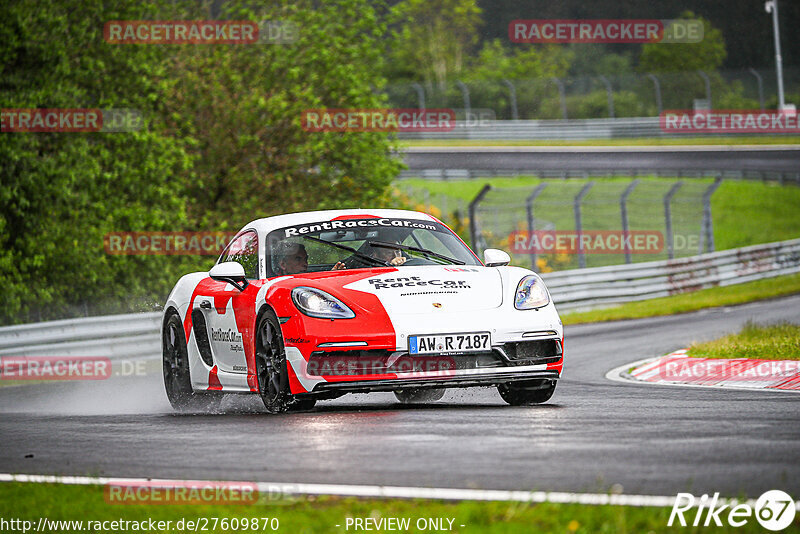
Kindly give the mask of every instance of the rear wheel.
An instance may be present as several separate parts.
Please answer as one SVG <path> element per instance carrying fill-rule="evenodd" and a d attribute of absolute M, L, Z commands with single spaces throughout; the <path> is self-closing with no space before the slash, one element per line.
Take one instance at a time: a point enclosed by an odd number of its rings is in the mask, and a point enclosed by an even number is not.
<path fill-rule="evenodd" d="M 189 367 L 188 354 L 182 322 L 177 314 L 171 314 L 164 325 L 162 344 L 162 366 L 165 389 L 168 400 L 175 410 L 184 411 L 209 411 L 218 408 L 221 399 L 218 394 L 210 393 L 196 392 L 192 389 Z"/>
<path fill-rule="evenodd" d="M 498 386 L 498 391 L 503 400 L 509 404 L 514 406 L 538 404 L 548 401 L 554 393 L 556 386 L 556 381 L 544 379 L 542 380 L 533 380 L 521 382 L 506 383 Z"/>
<path fill-rule="evenodd" d="M 394 393 L 397 399 L 403 404 L 418 403 L 434 402 L 442 399 L 445 393 L 445 388 L 421 389 L 413 389 L 405 389 L 395 390 Z"/>
<path fill-rule="evenodd" d="M 316 400 L 312 397 L 295 396 L 290 393 L 289 386 L 286 356 L 281 330 L 276 316 L 270 309 L 260 316 L 256 332 L 256 369 L 260 395 L 268 412 L 273 413 L 308 410 L 315 406 Z"/>

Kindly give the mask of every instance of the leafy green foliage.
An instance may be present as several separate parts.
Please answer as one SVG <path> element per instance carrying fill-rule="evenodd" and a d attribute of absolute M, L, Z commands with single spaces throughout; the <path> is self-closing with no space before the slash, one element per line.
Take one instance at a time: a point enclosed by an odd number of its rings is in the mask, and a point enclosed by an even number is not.
<path fill-rule="evenodd" d="M 478 41 L 477 29 L 481 23 L 481 11 L 474 0 L 405 0 L 395 5 L 392 11 L 392 21 L 396 28 L 391 46 L 392 54 L 392 61 L 401 66 L 395 68 L 422 78 L 430 90 L 435 84 L 440 91 L 445 91 L 448 81 L 458 77 L 464 67 L 468 54 Z"/>
<path fill-rule="evenodd" d="M 0 273 L 5 305 L 0 313 L 0 323 L 23 322 L 74 315 L 146 310 L 160 305 L 181 273 L 208 269 L 214 258 L 195 256 L 110 256 L 103 249 L 103 236 L 109 232 L 140 231 L 235 230 L 256 217 L 307 209 L 380 205 L 390 202 L 387 186 L 400 168 L 387 133 L 307 133 L 299 125 L 303 109 L 330 107 L 377 107 L 385 104 L 372 90 L 382 87 L 380 47 L 375 44 L 386 30 L 375 9 L 364 0 L 340 0 L 315 9 L 311 1 L 281 4 L 257 13 L 228 1 L 226 19 L 294 20 L 301 28 L 299 41 L 289 45 L 111 45 L 102 40 L 103 25 L 110 20 L 209 19 L 196 3 L 164 2 L 143 6 L 131 0 L 110 4 L 94 0 L 73 0 L 31 8 L 26 2 L 11 2 L 1 21 L 0 107 L 9 108 L 133 108 L 141 112 L 147 124 L 135 133 L 0 133 Z"/>
<path fill-rule="evenodd" d="M 181 185 L 164 178 L 187 168 L 188 162 L 179 140 L 156 133 L 159 98 L 158 76 L 163 75 L 162 52 L 158 47 L 140 47 L 125 50 L 105 44 L 102 38 L 103 23 L 110 18 L 143 18 L 144 12 L 134 4 L 104 13 L 101 2 L 61 3 L 33 10 L 24 2 L 12 4 L 0 22 L 0 33 L 10 38 L 3 45 L 4 62 L 0 98 L 3 108 L 134 108 L 150 119 L 142 131 L 135 133 L 2 133 L 0 139 L 0 182 L 0 274 L 5 296 L 0 321 L 11 323 L 75 313 L 69 306 L 82 303 L 86 311 L 105 311 L 105 301 L 123 302 L 122 310 L 149 308 L 148 303 L 165 296 L 169 282 L 187 261 L 161 257 L 141 258 L 109 257 L 103 250 L 103 235 L 112 231 L 174 229 L 184 222 L 184 204 Z"/>
<path fill-rule="evenodd" d="M 709 21 L 700 17 L 689 11 L 685 11 L 677 18 L 703 21 L 704 29 L 703 39 L 696 43 L 650 43 L 643 45 L 639 68 L 643 72 L 673 72 L 702 70 L 713 71 L 719 69 L 726 57 L 725 41 L 720 30 L 713 27 Z"/>
<path fill-rule="evenodd" d="M 382 55 L 375 43 L 386 31 L 375 10 L 365 0 L 342 0 L 312 9 L 312 2 L 297 2 L 257 12 L 227 4 L 233 18 L 253 20 L 289 20 L 299 25 L 299 39 L 292 44 L 212 47 L 185 46 L 169 60 L 174 79 L 167 96 L 170 115 L 190 122 L 184 133 L 190 141 L 189 151 L 196 159 L 196 165 L 180 178 L 186 183 L 192 201 L 190 218 L 196 226 L 235 229 L 256 217 L 318 208 L 353 207 L 379 204 L 388 185 L 401 167 L 391 156 L 394 144 L 386 134 L 361 132 L 309 133 L 300 127 L 304 110 L 326 108 L 379 108 L 387 103 L 370 88 L 382 86 Z M 342 17 L 343 12 L 360 13 L 359 17 Z"/>

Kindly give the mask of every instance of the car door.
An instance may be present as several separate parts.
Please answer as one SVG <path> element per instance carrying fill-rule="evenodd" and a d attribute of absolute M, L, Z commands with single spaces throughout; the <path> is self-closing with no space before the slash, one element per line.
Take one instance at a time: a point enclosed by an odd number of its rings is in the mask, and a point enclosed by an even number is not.
<path fill-rule="evenodd" d="M 250 325 L 257 287 L 250 285 L 243 291 L 226 282 L 214 281 L 208 285 L 206 290 L 195 298 L 192 315 L 198 346 L 205 362 L 211 366 L 216 365 L 220 371 L 236 373 L 247 373 L 248 369 L 245 351 L 245 340 L 251 339 Z M 256 280 L 258 276 L 258 235 L 253 229 L 241 233 L 233 239 L 220 258 L 219 262 L 234 261 L 240 263 L 244 268 L 246 277 L 250 280 Z M 205 339 L 202 333 L 205 329 Z"/>

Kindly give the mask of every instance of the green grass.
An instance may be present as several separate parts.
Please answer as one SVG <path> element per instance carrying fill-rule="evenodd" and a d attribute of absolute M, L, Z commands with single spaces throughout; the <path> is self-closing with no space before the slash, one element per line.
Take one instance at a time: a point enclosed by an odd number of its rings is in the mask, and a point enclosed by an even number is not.
<path fill-rule="evenodd" d="M 800 144 L 800 136 L 743 136 L 739 137 L 691 137 L 657 138 L 613 139 L 561 140 L 464 140 L 460 139 L 434 140 L 404 140 L 400 142 L 401 146 L 417 147 L 438 146 L 577 146 L 637 146 L 664 145 L 668 146 L 683 145 L 760 145 L 783 144 Z"/>
<path fill-rule="evenodd" d="M 800 360 L 800 325 L 785 323 L 770 325 L 760 325 L 748 322 L 739 333 L 726 336 L 710 342 L 693 344 L 688 351 L 688 356 L 707 358 L 719 358 L 734 359 L 738 358 Z"/>
<path fill-rule="evenodd" d="M 7 519 L 15 518 L 33 521 L 35 527 L 40 517 L 56 520 L 137 520 L 172 521 L 172 529 L 164 532 L 188 532 L 173 527 L 178 519 L 193 520 L 200 518 L 278 518 L 280 532 L 303 533 L 344 532 L 347 517 L 410 518 L 412 527 L 406 532 L 420 532 L 414 525 L 419 518 L 453 518 L 453 532 L 508 533 L 550 532 L 573 533 L 608 533 L 673 532 L 676 527 L 666 527 L 671 508 L 648 508 L 597 506 L 566 504 L 535 504 L 500 502 L 452 502 L 388 499 L 384 500 L 328 497 L 306 497 L 260 504 L 234 506 L 190 505 L 116 505 L 105 503 L 102 487 L 22 483 L 0 483 L 0 517 Z M 239 529 L 239 532 L 273 532 L 269 528 L 262 531 L 260 522 L 257 530 Z M 679 528 L 683 532 L 704 532 L 709 529 L 690 528 Z M 800 532 L 797 520 L 785 532 Z M 741 532 L 729 526 L 714 531 Z M 212 529 L 209 521 L 207 532 L 224 532 L 221 528 Z M 759 528 L 755 520 L 751 518 L 748 527 Z M 351 525 L 349 532 L 355 531 Z"/>
<path fill-rule="evenodd" d="M 465 208 L 486 183 L 495 187 L 484 200 L 484 227 L 489 232 L 494 231 L 496 235 L 485 234 L 490 246 L 508 250 L 508 235 L 512 230 L 525 230 L 524 198 L 542 181 L 548 184 L 537 201 L 535 212 L 537 219 L 548 221 L 560 229 L 574 229 L 574 217 L 571 200 L 588 180 L 576 178 L 565 180 L 521 176 L 466 180 L 439 181 L 419 179 L 406 179 L 395 183 L 419 209 L 428 210 L 425 199 L 430 198 L 430 211 L 459 232 L 462 238 L 469 240 L 464 209 L 460 223 L 455 219 L 454 211 L 457 206 Z M 712 197 L 711 205 L 716 250 L 721 250 L 800 237 L 800 186 L 729 179 L 724 181 Z M 584 230 L 619 230 L 621 226 L 618 200 L 631 178 L 592 178 L 595 184 L 586 197 L 582 213 Z M 630 229 L 664 231 L 663 196 L 678 180 L 673 178 L 644 177 L 629 198 L 628 207 Z M 673 230 L 676 235 L 698 235 L 702 216 L 701 194 L 713 183 L 711 178 L 685 178 L 672 204 Z M 590 254 L 586 257 L 588 267 L 618 263 L 621 257 Z M 577 267 L 577 257 L 573 256 L 559 261 L 547 257 L 548 264 L 557 270 Z M 634 254 L 634 262 L 666 259 L 666 250 L 658 254 Z M 687 247 L 676 251 L 677 256 L 694 255 L 697 248 Z M 516 259 L 512 257 L 512 264 L 529 267 L 528 256 Z M 496 207 L 499 218 L 492 215 L 491 206 Z"/>
<path fill-rule="evenodd" d="M 741 180 L 725 180 L 713 195 L 711 204 L 716 251 L 800 237 L 800 187 Z M 709 307 L 731 305 L 800 292 L 800 276 L 794 275 L 721 288 L 712 288 L 692 293 L 626 304 L 611 308 L 564 314 L 565 323 L 576 323 L 628 319 L 689 312 Z M 397 183 L 398 187 L 409 190 L 409 197 L 421 203 L 426 197 L 418 192 L 428 190 L 433 206 L 446 197 L 448 207 L 468 204 L 487 183 L 499 190 L 486 197 L 497 207 L 503 229 L 488 237 L 489 245 L 509 250 L 508 233 L 523 224 L 524 212 L 519 208 L 507 209 L 515 205 L 543 180 L 528 176 L 466 180 L 437 181 L 420 179 L 408 179 Z M 612 230 L 621 228 L 616 200 L 631 178 L 595 178 L 596 184 L 587 197 L 582 214 L 585 230 Z M 632 229 L 661 229 L 663 214 L 660 198 L 678 179 L 644 177 L 629 199 L 628 208 Z M 550 179 L 536 207 L 536 216 L 551 222 L 558 228 L 572 228 L 574 216 L 569 201 L 588 180 L 572 178 L 568 180 Z M 675 234 L 698 232 L 700 219 L 700 195 L 713 181 L 709 178 L 686 178 L 673 204 L 673 221 Z M 542 271 L 577 268 L 576 256 L 562 258 L 542 256 L 548 263 Z M 587 267 L 620 263 L 620 256 L 592 254 L 586 256 Z M 469 241 L 467 225 L 463 218 L 459 223 L 452 216 L 452 209 L 440 216 Z M 634 255 L 633 262 L 666 259 L 663 252 L 657 255 L 644 254 Z M 528 255 L 515 258 L 512 254 L 512 264 L 530 267 Z M 695 249 L 683 249 L 678 256 L 694 255 Z M 650 197 L 660 199 L 654 203 L 645 202 Z M 489 227 L 493 222 L 491 214 L 487 219 Z"/>
<path fill-rule="evenodd" d="M 800 187 L 792 186 L 781 186 L 777 184 L 726 180 L 714 194 L 711 201 L 715 241 L 719 250 L 742 247 L 754 244 L 778 241 L 800 237 Z"/>
<path fill-rule="evenodd" d="M 721 250 L 800 237 L 800 187 L 751 181 L 725 180 L 713 195 L 711 204 L 716 248 Z M 455 201 L 470 202 L 487 183 L 496 188 L 533 189 L 544 180 L 528 176 L 481 179 L 437 181 L 418 179 L 407 179 L 395 184 L 402 188 L 425 189 L 429 191 L 433 202 L 441 194 Z M 668 190 L 678 179 L 658 178 L 644 178 L 631 197 L 630 207 L 647 192 L 655 194 Z M 565 182 L 561 180 L 546 180 L 555 200 L 558 194 L 563 201 L 575 189 L 580 189 L 588 180 L 574 178 Z M 583 207 L 584 225 L 585 229 L 601 229 L 608 224 L 608 213 L 593 214 L 591 208 Z M 595 191 L 599 191 L 600 183 L 609 192 L 624 188 L 630 182 L 630 178 L 596 178 Z M 574 217 L 570 205 L 565 204 L 559 208 L 561 219 L 552 221 L 558 226 L 569 228 Z M 684 192 L 690 186 L 701 189 L 711 184 L 712 179 L 684 179 Z M 618 215 L 611 221 L 619 227 L 619 205 L 609 204 L 610 209 Z M 641 191 L 640 197 L 636 197 L 637 191 Z M 417 195 L 416 200 L 421 201 L 422 197 Z M 659 218 L 658 225 L 664 223 Z"/>
<path fill-rule="evenodd" d="M 800 273 L 731 286 L 711 288 L 690 293 L 623 304 L 615 307 L 579 312 L 568 312 L 561 315 L 564 324 L 572 324 L 640 318 L 690 312 L 706 308 L 739 304 L 764 299 L 800 293 Z"/>

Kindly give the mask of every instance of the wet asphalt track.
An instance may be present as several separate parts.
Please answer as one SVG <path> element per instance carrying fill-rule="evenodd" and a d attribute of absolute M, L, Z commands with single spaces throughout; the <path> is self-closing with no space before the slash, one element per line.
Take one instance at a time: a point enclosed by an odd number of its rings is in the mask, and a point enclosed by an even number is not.
<path fill-rule="evenodd" d="M 453 390 L 433 406 L 400 406 L 391 394 L 357 395 L 320 403 L 313 412 L 280 416 L 261 414 L 258 400 L 227 399 L 222 415 L 174 415 L 168 407 L 158 373 L 143 377 L 0 388 L 0 472 L 265 481 L 567 491 L 602 491 L 617 483 L 625 493 L 673 495 L 680 491 L 757 495 L 776 487 L 798 496 L 800 489 L 800 394 L 666 387 L 612 382 L 603 377 L 609 369 L 632 361 L 661 354 L 738 329 L 746 320 L 800 322 L 800 295 L 779 300 L 663 318 L 566 328 L 566 375 L 549 404 L 532 407 L 507 407 L 494 389 Z"/>

